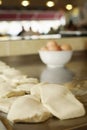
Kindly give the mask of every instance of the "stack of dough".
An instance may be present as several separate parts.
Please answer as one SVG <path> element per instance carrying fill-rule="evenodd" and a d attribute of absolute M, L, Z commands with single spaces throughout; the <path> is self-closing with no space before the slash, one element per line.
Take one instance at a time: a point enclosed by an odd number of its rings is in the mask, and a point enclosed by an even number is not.
<path fill-rule="evenodd" d="M 62 120 L 65 119 L 75 118 L 86 115 L 85 114 L 85 110 L 83 104 L 79 101 L 76 98 L 68 88 L 64 86 L 56 84 L 44 83 L 40 83 L 37 78 L 29 78 L 25 75 L 24 75 L 19 71 L 6 65 L 5 63 L 1 62 L 0 63 L 0 111 L 7 113 L 7 117 L 10 121 L 15 122 L 42 122 L 48 119 L 53 116 L 57 117 L 57 118 Z"/>
<path fill-rule="evenodd" d="M 29 79 L 27 75 L 23 75 L 19 70 L 15 70 L 17 69 L 11 67 L 4 63 L 5 62 L 0 61 L 0 111 L 7 113 L 8 113 L 9 110 L 14 101 L 20 96 L 22 96 L 26 94 L 26 93 L 30 93 L 30 89 L 31 87 L 39 82 L 37 78 L 32 78 L 30 77 Z"/>

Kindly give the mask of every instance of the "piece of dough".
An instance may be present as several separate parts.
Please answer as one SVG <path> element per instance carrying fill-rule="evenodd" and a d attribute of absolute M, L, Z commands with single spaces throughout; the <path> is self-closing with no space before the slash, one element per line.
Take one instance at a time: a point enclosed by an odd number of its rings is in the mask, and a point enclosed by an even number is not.
<path fill-rule="evenodd" d="M 10 68 L 7 64 L 1 61 L 0 62 L 0 74 L 2 74 L 4 70 Z"/>
<path fill-rule="evenodd" d="M 15 101 L 14 102 L 11 107 L 7 116 L 8 120 L 12 121 L 13 122 L 42 122 L 48 119 L 51 115 L 49 111 L 44 107 L 42 103 L 37 100 L 36 98 L 29 95 L 24 95 L 26 96 L 23 96 L 19 98 Z"/>
<path fill-rule="evenodd" d="M 19 90 L 16 89 L 9 84 L 8 85 L 7 83 L 3 85 L 3 83 L 1 87 L 0 85 L 0 98 L 10 97 L 15 96 L 20 96 L 25 94 L 25 91 Z"/>
<path fill-rule="evenodd" d="M 85 115 L 85 110 L 83 104 L 79 102 L 71 92 L 65 87 L 60 85 L 54 84 L 45 84 L 41 87 L 38 88 L 40 88 L 41 100 L 43 104 L 53 115 L 62 120 L 65 119 L 67 119 L 79 117 Z"/>
<path fill-rule="evenodd" d="M 8 111 L 9 111 L 12 104 L 18 97 L 13 97 L 9 98 L 0 98 L 0 111 L 5 112 L 3 113 L 8 113 Z"/>
<path fill-rule="evenodd" d="M 45 83 L 46 84 L 48 83 L 42 82 L 39 83 L 33 86 L 30 90 L 31 95 L 35 96 L 38 100 L 41 100 L 40 87 L 43 87 Z"/>
<path fill-rule="evenodd" d="M 30 93 L 31 87 L 32 89 L 35 84 L 36 83 L 24 83 L 26 84 L 22 84 L 18 85 L 16 89 L 20 91 L 25 91 L 26 93 Z"/>
<path fill-rule="evenodd" d="M 25 75 L 19 75 L 21 76 L 17 76 L 12 79 L 11 78 L 11 83 L 14 85 L 18 85 L 28 83 L 35 83 L 35 84 L 39 82 L 37 78 L 29 78 Z"/>
<path fill-rule="evenodd" d="M 9 78 L 14 78 L 16 76 L 21 75 L 21 72 L 18 70 L 17 70 L 14 68 L 9 67 L 9 68 L 4 69 L 3 71 L 3 75 L 5 75 Z"/>

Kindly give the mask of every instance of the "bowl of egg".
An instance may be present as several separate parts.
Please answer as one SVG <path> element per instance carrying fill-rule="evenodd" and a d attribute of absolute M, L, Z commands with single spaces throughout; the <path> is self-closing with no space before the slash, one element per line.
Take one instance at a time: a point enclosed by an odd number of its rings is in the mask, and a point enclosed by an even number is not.
<path fill-rule="evenodd" d="M 58 67 L 64 67 L 71 59 L 73 53 L 72 48 L 69 44 L 62 44 L 60 45 L 55 41 L 52 40 L 48 42 L 47 43 L 44 47 L 40 48 L 39 53 L 39 54 L 41 61 L 49 67 L 53 68 Z"/>

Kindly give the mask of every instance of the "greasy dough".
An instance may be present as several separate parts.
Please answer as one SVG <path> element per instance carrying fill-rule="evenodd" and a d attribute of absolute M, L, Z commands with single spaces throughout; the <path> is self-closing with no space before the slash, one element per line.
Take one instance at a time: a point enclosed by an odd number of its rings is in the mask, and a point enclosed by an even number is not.
<path fill-rule="evenodd" d="M 30 93 L 31 87 L 32 89 L 35 84 L 36 83 L 34 83 L 26 83 L 18 85 L 16 89 L 20 91 L 25 91 L 26 93 Z"/>
<path fill-rule="evenodd" d="M 2 84 L 2 86 L 0 88 L 0 98 L 11 97 L 16 96 L 20 96 L 25 94 L 25 91 L 19 90 L 18 90 L 14 88 L 9 84 L 5 83 L 7 84 Z"/>
<path fill-rule="evenodd" d="M 62 120 L 65 119 L 67 119 L 79 117 L 85 115 L 85 110 L 83 104 L 79 102 L 71 92 L 65 87 L 60 85 L 54 84 L 44 84 L 44 86 L 43 87 L 39 87 L 40 90 L 41 100 L 43 104 L 53 115 Z"/>
<path fill-rule="evenodd" d="M 28 83 L 35 83 L 35 84 L 39 82 L 37 78 L 29 78 L 25 75 L 20 75 L 18 76 L 17 76 L 12 79 L 11 80 L 12 83 L 18 85 Z"/>
<path fill-rule="evenodd" d="M 8 113 L 8 111 L 9 111 L 12 104 L 18 97 L 13 97 L 9 98 L 0 98 L 0 111 L 5 112 L 3 113 Z"/>
<path fill-rule="evenodd" d="M 45 108 L 42 103 L 37 100 L 36 99 L 36 98 L 29 95 L 24 95 L 26 96 L 23 96 L 19 98 L 15 101 L 14 102 L 11 107 L 11 109 L 10 109 L 8 114 L 7 117 L 10 121 L 15 122 L 41 122 L 47 120 L 51 115 L 49 111 L 47 111 L 49 110 Z"/>
<path fill-rule="evenodd" d="M 66 88 L 65 86 L 67 85 L 62 86 L 57 84 L 52 84 L 40 82 L 40 84 L 37 78 L 30 78 L 26 75 L 22 75 L 22 73 L 14 68 L 12 68 L 4 63 L 5 62 L 0 62 L 0 111 L 2 111 L 6 113 L 8 113 L 7 117 L 10 121 L 15 122 L 41 122 L 46 120 L 53 115 L 58 118 L 62 120 L 65 119 L 75 118 L 77 117 L 84 116 L 85 114 L 85 110 L 83 104 L 78 100 L 76 98 L 72 93 L 72 92 L 77 95 L 86 94 L 87 92 L 83 93 L 86 88 L 86 82 L 84 83 L 84 87 L 81 88 L 83 89 L 78 89 L 80 88 L 77 83 L 77 87 L 72 88 L 68 88 L 68 84 Z M 19 97 L 15 98 L 17 97 L 15 96 L 21 96 Z M 24 94 L 28 93 L 27 94 L 27 95 Z"/>

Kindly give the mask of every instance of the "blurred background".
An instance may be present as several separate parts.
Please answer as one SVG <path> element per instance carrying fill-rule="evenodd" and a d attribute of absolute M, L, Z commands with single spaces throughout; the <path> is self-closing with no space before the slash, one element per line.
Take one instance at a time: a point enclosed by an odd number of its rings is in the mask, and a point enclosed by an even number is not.
<path fill-rule="evenodd" d="M 86 35 L 87 27 L 87 0 L 12 0 L 0 0 L 0 37 L 22 36 L 40 35 L 55 34 L 62 34 L 65 32 L 69 33 L 70 35 L 70 32 L 76 32 L 76 34 L 82 34 L 81 32 Z"/>

